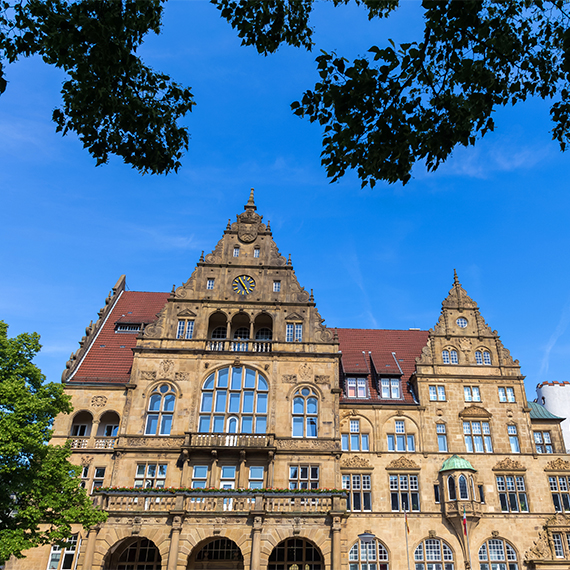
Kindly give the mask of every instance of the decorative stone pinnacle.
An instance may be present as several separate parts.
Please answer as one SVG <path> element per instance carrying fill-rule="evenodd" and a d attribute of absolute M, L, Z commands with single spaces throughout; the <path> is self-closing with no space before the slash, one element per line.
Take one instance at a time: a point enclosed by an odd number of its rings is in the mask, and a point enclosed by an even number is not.
<path fill-rule="evenodd" d="M 229 231 L 231 228 L 231 221 L 229 218 L 228 223 L 226 227 L 226 231 Z"/>
<path fill-rule="evenodd" d="M 267 231 L 270 232 L 271 232 L 270 223 L 270 222 L 268 219 L 267 226 Z"/>
<path fill-rule="evenodd" d="M 291 254 L 288 254 L 288 260 L 287 265 L 292 265 L 291 258 Z"/>
<path fill-rule="evenodd" d="M 199 260 L 200 262 L 204 262 L 204 250 L 202 250 L 201 255 Z"/>
<path fill-rule="evenodd" d="M 254 201 L 254 188 L 251 188 L 251 190 L 249 198 L 247 203 L 245 207 L 245 209 L 251 209 L 256 210 L 256 207 Z"/>
<path fill-rule="evenodd" d="M 314 302 L 313 288 L 312 290 L 311 288 L 311 291 L 309 301 Z"/>
<path fill-rule="evenodd" d="M 454 268 L 454 286 L 456 286 L 460 285 L 457 274 L 456 270 Z"/>

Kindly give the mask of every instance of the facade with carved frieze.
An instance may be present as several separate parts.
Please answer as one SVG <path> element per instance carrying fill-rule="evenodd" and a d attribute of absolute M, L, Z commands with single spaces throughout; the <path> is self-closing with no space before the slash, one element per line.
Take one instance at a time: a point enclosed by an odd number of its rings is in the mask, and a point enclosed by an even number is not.
<path fill-rule="evenodd" d="M 298 283 L 291 261 L 280 254 L 269 226 L 257 212 L 252 193 L 248 202 L 210 254 L 202 256 L 188 281 L 168 294 L 127 291 L 122 276 L 67 364 L 62 379 L 76 411 L 55 421 L 54 444 L 71 439 L 74 462 L 82 466 L 82 482 L 94 501 L 109 514 L 106 522 L 88 531 L 80 528 L 68 548 L 46 547 L 29 551 L 25 559 L 8 562 L 8 570 L 228 570 L 452 570 L 471 568 L 483 570 L 570 569 L 570 457 L 566 455 L 559 418 L 526 397 L 521 369 L 456 278 L 433 330 L 378 330 L 326 328 L 311 293 Z"/>

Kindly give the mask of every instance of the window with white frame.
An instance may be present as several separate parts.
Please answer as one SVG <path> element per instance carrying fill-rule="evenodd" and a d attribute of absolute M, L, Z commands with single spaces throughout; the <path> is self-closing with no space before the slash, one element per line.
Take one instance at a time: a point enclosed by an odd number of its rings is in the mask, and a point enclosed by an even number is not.
<path fill-rule="evenodd" d="M 88 488 L 88 482 L 90 474 L 90 469 L 89 465 L 84 465 L 82 466 L 81 475 L 81 482 L 80 486 L 83 488 Z"/>
<path fill-rule="evenodd" d="M 289 490 L 304 489 L 319 489 L 319 465 L 289 465 Z"/>
<path fill-rule="evenodd" d="M 362 540 L 354 544 L 349 553 L 349 570 L 388 570 L 389 566 L 388 552 L 385 546 L 376 538 L 371 540 Z"/>
<path fill-rule="evenodd" d="M 443 385 L 429 385 L 429 397 L 430 401 L 446 401 L 446 397 L 445 388 Z"/>
<path fill-rule="evenodd" d="M 441 452 L 448 452 L 447 442 L 446 425 L 443 423 L 437 423 L 436 426 L 436 430 L 438 445 L 438 450 Z"/>
<path fill-rule="evenodd" d="M 280 292 L 281 288 L 281 281 L 275 280 L 277 281 L 273 281 L 273 292 Z"/>
<path fill-rule="evenodd" d="M 193 465 L 192 484 L 192 488 L 197 489 L 206 488 L 207 484 L 208 472 L 208 465 Z"/>
<path fill-rule="evenodd" d="M 305 387 L 297 390 L 293 398 L 292 437 L 299 437 L 316 438 L 318 434 L 318 400 L 317 395 L 312 388 Z"/>
<path fill-rule="evenodd" d="M 464 398 L 466 402 L 481 402 L 480 390 L 478 386 L 464 386 Z"/>
<path fill-rule="evenodd" d="M 116 333 L 136 333 L 140 332 L 141 328 L 141 324 L 125 323 L 120 323 L 116 325 L 115 330 Z"/>
<path fill-rule="evenodd" d="M 470 453 L 492 453 L 493 449 L 489 422 L 473 421 L 464 421 L 463 424 L 464 439 L 466 447 L 466 451 Z"/>
<path fill-rule="evenodd" d="M 268 404 L 268 383 L 262 374 L 253 369 L 240 366 L 230 366 L 219 370 L 209 375 L 202 387 L 199 422 L 198 429 L 199 433 L 260 434 L 266 433 Z"/>
<path fill-rule="evenodd" d="M 454 570 L 453 553 L 450 547 L 440 539 L 430 538 L 422 541 L 416 548 L 414 552 L 415 570 Z"/>
<path fill-rule="evenodd" d="M 361 423 L 359 419 L 349 421 L 349 433 L 341 433 L 342 451 L 362 451 L 369 452 L 369 433 L 361 433 Z"/>
<path fill-rule="evenodd" d="M 215 279 L 213 278 L 208 278 L 207 281 L 207 290 L 212 290 L 214 289 Z"/>
<path fill-rule="evenodd" d="M 499 401 L 504 403 L 505 402 L 515 403 L 516 401 L 515 396 L 515 392 L 513 387 L 498 387 Z"/>
<path fill-rule="evenodd" d="M 71 570 L 74 566 L 74 562 L 77 550 L 78 535 L 75 534 L 70 537 L 65 547 L 63 548 L 58 545 L 52 545 L 47 570 Z"/>
<path fill-rule="evenodd" d="M 458 352 L 454 349 L 446 349 L 442 351 L 442 355 L 443 363 L 446 364 L 458 364 Z"/>
<path fill-rule="evenodd" d="M 570 512 L 570 497 L 569 493 L 570 481 L 570 477 L 562 476 L 549 476 L 549 484 L 552 496 L 554 507 L 556 512 Z"/>
<path fill-rule="evenodd" d="M 355 398 L 364 399 L 368 397 L 367 390 L 367 383 L 365 378 L 346 378 L 346 393 L 347 397 L 351 398 Z"/>
<path fill-rule="evenodd" d="M 233 251 L 233 257 L 239 257 L 240 251 L 240 250 L 239 246 L 234 246 Z"/>
<path fill-rule="evenodd" d="M 564 558 L 564 549 L 563 545 L 562 536 L 560 533 L 552 533 L 552 537 L 553 541 L 555 557 L 558 558 Z"/>
<path fill-rule="evenodd" d="M 395 420 L 394 425 L 394 433 L 387 433 L 387 439 L 388 451 L 399 452 L 416 452 L 415 443 L 415 434 L 407 433 L 405 420 Z"/>
<path fill-rule="evenodd" d="M 551 435 L 549 431 L 534 431 L 533 434 L 536 449 L 537 453 L 543 454 L 544 453 L 551 454 L 555 451 L 552 442 Z"/>
<path fill-rule="evenodd" d="M 106 469 L 105 467 L 95 467 L 94 471 L 94 475 L 92 487 L 92 491 L 99 488 L 103 487 Z"/>
<path fill-rule="evenodd" d="M 236 465 L 222 465 L 220 471 L 220 489 L 234 489 L 236 480 Z"/>
<path fill-rule="evenodd" d="M 399 474 L 389 474 L 389 485 L 391 497 L 391 510 L 395 512 L 397 511 L 406 512 L 420 512 L 419 489 L 419 480 L 417 475 Z"/>
<path fill-rule="evenodd" d="M 302 323 L 286 323 L 286 342 L 302 342 L 303 332 L 303 327 Z"/>
<path fill-rule="evenodd" d="M 134 485 L 135 488 L 163 488 L 165 484 L 167 469 L 167 464 L 153 463 L 143 463 L 137 465 L 136 474 Z"/>
<path fill-rule="evenodd" d="M 145 435 L 170 435 L 172 424 L 176 395 L 173 387 L 169 384 L 164 383 L 155 387 L 150 395 L 146 420 Z"/>
<path fill-rule="evenodd" d="M 381 394 L 382 399 L 400 399 L 400 378 L 380 378 Z"/>
<path fill-rule="evenodd" d="M 371 476 L 366 474 L 342 474 L 342 489 L 348 491 L 347 502 L 347 510 L 352 512 L 371 511 Z"/>
<path fill-rule="evenodd" d="M 260 248 L 256 247 L 253 251 L 253 257 L 255 258 L 259 258 L 260 254 Z"/>
<path fill-rule="evenodd" d="M 520 447 L 516 425 L 507 425 L 509 440 L 510 444 L 512 453 L 520 453 Z"/>
<path fill-rule="evenodd" d="M 517 557 L 516 552 L 510 544 L 500 539 L 489 539 L 483 543 L 479 550 L 478 555 L 480 566 L 480 570 L 518 570 Z"/>
<path fill-rule="evenodd" d="M 263 486 L 264 478 L 264 466 L 249 466 L 249 474 L 248 481 L 250 489 L 262 489 L 264 485 Z"/>
<path fill-rule="evenodd" d="M 496 477 L 496 483 L 502 512 L 529 512 L 525 481 L 523 476 L 515 475 L 501 475 Z"/>
<path fill-rule="evenodd" d="M 490 352 L 489 352 L 485 350 L 476 350 L 475 353 L 476 364 L 479 365 L 491 365 L 491 357 Z"/>
<path fill-rule="evenodd" d="M 178 320 L 177 333 L 176 339 L 192 339 L 193 335 L 194 327 L 194 320 Z"/>

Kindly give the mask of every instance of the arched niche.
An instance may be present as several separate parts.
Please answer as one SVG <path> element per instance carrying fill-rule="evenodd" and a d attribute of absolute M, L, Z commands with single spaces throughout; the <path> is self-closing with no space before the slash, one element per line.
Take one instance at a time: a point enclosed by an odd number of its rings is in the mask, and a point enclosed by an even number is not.
<path fill-rule="evenodd" d="M 106 411 L 101 417 L 99 421 L 99 425 L 96 436 L 101 437 L 115 437 L 118 435 L 118 431 L 120 422 L 120 417 L 116 412 L 112 411 Z"/>
<path fill-rule="evenodd" d="M 73 437 L 88 437 L 91 435 L 91 431 L 93 420 L 92 414 L 88 411 L 83 410 L 79 412 L 74 416 L 71 428 L 71 433 L 69 434 Z"/>

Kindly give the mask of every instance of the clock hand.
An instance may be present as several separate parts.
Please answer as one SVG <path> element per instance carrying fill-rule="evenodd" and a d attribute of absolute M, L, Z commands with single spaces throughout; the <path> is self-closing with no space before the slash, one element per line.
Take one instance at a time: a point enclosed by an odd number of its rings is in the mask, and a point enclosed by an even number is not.
<path fill-rule="evenodd" d="M 239 280 L 244 288 L 246 292 L 249 292 L 249 290 L 247 286 L 241 277 L 238 277 Z"/>

